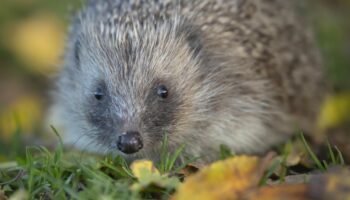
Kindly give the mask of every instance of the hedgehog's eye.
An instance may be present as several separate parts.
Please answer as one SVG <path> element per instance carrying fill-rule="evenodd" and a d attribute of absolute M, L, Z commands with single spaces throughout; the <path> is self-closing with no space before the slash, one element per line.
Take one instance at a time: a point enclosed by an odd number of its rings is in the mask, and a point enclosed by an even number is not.
<path fill-rule="evenodd" d="M 98 100 L 102 100 L 104 96 L 104 94 L 101 88 L 97 88 L 96 92 L 94 93 L 94 97 Z"/>
<path fill-rule="evenodd" d="M 159 85 L 157 88 L 157 95 L 162 98 L 164 99 L 168 97 L 168 88 L 167 90 L 166 86 L 162 85 Z"/>

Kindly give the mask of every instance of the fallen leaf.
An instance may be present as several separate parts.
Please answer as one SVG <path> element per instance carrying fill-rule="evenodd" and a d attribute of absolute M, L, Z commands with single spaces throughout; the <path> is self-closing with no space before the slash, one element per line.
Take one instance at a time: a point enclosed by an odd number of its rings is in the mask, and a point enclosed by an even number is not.
<path fill-rule="evenodd" d="M 21 133 L 25 133 L 25 134 L 29 133 L 34 130 L 35 126 L 40 122 L 42 112 L 41 103 L 37 97 L 33 96 L 26 96 L 21 98 L 9 105 L 0 112 L 0 130 L 2 139 L 7 139 L 11 137 L 16 131 L 19 127 L 21 129 Z"/>
<path fill-rule="evenodd" d="M 198 172 L 200 169 L 201 168 L 196 165 L 189 164 L 187 165 L 182 169 L 180 171 L 177 175 L 178 175 L 186 179 L 186 177 L 190 177 L 189 176 L 194 174 Z"/>
<path fill-rule="evenodd" d="M 313 162 L 308 153 L 305 147 L 305 146 L 301 140 L 297 140 L 293 141 L 288 141 L 284 146 L 283 154 L 278 157 L 275 159 L 279 159 L 281 163 L 281 165 L 277 166 L 275 171 L 274 172 L 275 175 L 281 178 L 285 176 L 288 170 L 290 170 L 292 166 L 296 168 L 301 167 L 307 169 L 305 168 L 310 168 L 313 166 Z M 295 171 L 293 170 L 294 172 L 299 173 L 303 173 L 305 172 Z"/>
<path fill-rule="evenodd" d="M 325 102 L 320 113 L 320 115 L 318 121 L 318 126 L 321 131 L 323 131 L 327 129 L 335 127 L 347 120 L 350 120 L 350 93 L 343 93 L 345 94 L 340 94 L 333 96 L 328 97 Z"/>
<path fill-rule="evenodd" d="M 19 190 L 14 193 L 14 194 L 9 197 L 9 200 L 25 200 L 29 199 L 28 196 L 29 198 L 27 191 L 26 191 L 22 189 Z"/>
<path fill-rule="evenodd" d="M 290 148 L 289 153 L 286 159 L 285 165 L 288 167 L 298 165 L 299 163 L 308 164 L 310 165 L 310 163 L 305 159 L 309 158 L 308 155 L 308 154 L 303 143 L 299 140 L 296 141 L 292 143 L 287 143 L 290 144 Z"/>
<path fill-rule="evenodd" d="M 304 200 L 308 199 L 306 196 L 306 192 L 307 188 L 305 184 L 299 184 L 297 185 L 289 185 L 269 186 L 263 187 L 246 193 L 241 199 L 250 200 Z"/>
<path fill-rule="evenodd" d="M 0 200 L 8 200 L 4 192 L 0 186 Z"/>
<path fill-rule="evenodd" d="M 59 59 L 64 48 L 64 29 L 60 22 L 53 16 L 49 14 L 40 14 L 15 25 L 15 28 L 10 32 L 11 36 L 8 38 L 14 38 L 8 42 L 10 42 L 10 46 L 13 50 L 17 57 L 23 61 L 29 69 L 35 72 L 39 72 L 44 73 L 53 71 L 55 66 L 59 63 Z"/>
<path fill-rule="evenodd" d="M 151 174 L 160 175 L 159 171 L 155 168 L 152 161 L 148 160 L 138 160 L 134 162 L 133 162 L 131 166 L 131 169 L 135 177 L 138 177 L 136 178 L 140 179 L 146 174 Z"/>
<path fill-rule="evenodd" d="M 138 179 L 136 183 L 135 183 L 130 187 L 135 191 L 141 191 L 146 189 L 149 187 L 154 186 L 162 188 L 173 189 L 177 188 L 180 183 L 180 181 L 175 177 L 167 177 L 167 175 L 161 175 L 157 169 L 154 166 L 153 162 L 148 160 L 138 160 L 136 161 L 135 161 L 131 164 L 131 168 L 132 172 L 137 179 Z"/>
<path fill-rule="evenodd" d="M 308 192 L 309 196 L 313 199 L 323 200 L 334 199 L 339 199 L 350 200 L 350 172 L 349 168 L 342 168 L 338 167 L 333 169 L 329 172 L 325 174 L 315 175 L 311 177 L 310 182 L 308 186 Z"/>
<path fill-rule="evenodd" d="M 183 200 L 190 199 L 194 200 L 198 199 L 201 200 L 224 199 L 237 199 L 240 193 L 248 189 L 257 185 L 259 181 L 260 175 L 258 172 L 259 167 L 261 163 L 257 157 L 241 156 L 237 156 L 227 160 L 219 161 L 203 168 L 200 172 L 192 176 L 188 177 L 186 181 L 180 186 L 178 190 L 172 198 L 174 200 Z"/>
<path fill-rule="evenodd" d="M 291 184 L 301 184 L 308 183 L 311 175 L 305 174 L 300 174 L 296 175 L 289 175 L 284 177 L 284 182 L 282 183 Z M 272 181 L 268 182 L 268 185 L 273 186 L 281 184 L 280 180 L 275 180 L 277 181 Z"/>

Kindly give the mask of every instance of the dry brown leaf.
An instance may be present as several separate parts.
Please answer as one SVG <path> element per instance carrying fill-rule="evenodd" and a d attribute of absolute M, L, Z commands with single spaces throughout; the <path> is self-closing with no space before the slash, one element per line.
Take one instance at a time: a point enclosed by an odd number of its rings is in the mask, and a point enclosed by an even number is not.
<path fill-rule="evenodd" d="M 331 170 L 329 173 L 321 175 L 316 175 L 312 177 L 311 178 L 310 183 L 308 186 L 308 192 L 309 196 L 313 199 L 324 200 L 335 199 L 339 199 L 350 200 L 350 170 L 347 168 L 338 168 Z"/>
<path fill-rule="evenodd" d="M 273 199 L 271 200 L 280 199 L 307 199 L 320 200 L 339 199 L 350 200 L 350 172 L 349 168 L 344 168 L 338 167 L 324 174 L 310 175 L 299 175 L 286 177 L 286 183 L 299 183 L 301 184 L 287 185 L 274 185 L 274 189 L 269 189 L 268 187 L 264 187 L 256 191 L 252 191 L 248 194 L 246 199 Z"/>
<path fill-rule="evenodd" d="M 187 165 L 182 169 L 180 171 L 177 175 L 178 175 L 185 178 L 186 180 L 186 177 L 190 177 L 189 176 L 194 174 L 198 172 L 198 171 L 202 168 L 195 165 L 189 164 Z"/>
<path fill-rule="evenodd" d="M 289 184 L 301 184 L 308 183 L 310 179 L 311 175 L 305 174 L 299 174 L 297 175 L 293 175 L 285 176 L 284 179 L 284 183 Z M 273 186 L 281 184 L 280 180 L 276 180 L 274 181 L 269 181 L 268 184 L 269 185 Z"/>
<path fill-rule="evenodd" d="M 8 199 L 5 194 L 3 190 L 2 190 L 0 186 L 0 200 L 7 200 Z"/>
<path fill-rule="evenodd" d="M 269 186 L 260 188 L 256 190 L 252 190 L 251 192 L 247 192 L 247 194 L 241 199 L 252 200 L 304 200 L 309 199 L 305 196 L 307 188 L 305 184 L 299 184 L 297 185 L 289 185 Z"/>

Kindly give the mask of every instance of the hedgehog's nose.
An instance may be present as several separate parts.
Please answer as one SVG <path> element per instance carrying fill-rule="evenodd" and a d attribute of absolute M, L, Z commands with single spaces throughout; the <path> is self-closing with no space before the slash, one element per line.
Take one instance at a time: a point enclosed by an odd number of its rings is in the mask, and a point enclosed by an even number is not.
<path fill-rule="evenodd" d="M 141 136 L 139 132 L 135 131 L 130 131 L 122 133 L 119 137 L 118 136 L 117 146 L 120 151 L 127 154 L 130 154 L 138 152 L 143 146 L 143 144 Z"/>

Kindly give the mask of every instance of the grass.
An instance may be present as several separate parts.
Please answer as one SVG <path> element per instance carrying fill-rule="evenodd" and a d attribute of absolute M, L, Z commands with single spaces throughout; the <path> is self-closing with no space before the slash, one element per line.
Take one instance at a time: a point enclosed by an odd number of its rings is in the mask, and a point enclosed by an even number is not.
<path fill-rule="evenodd" d="M 231 157 L 235 156 L 235 155 L 231 150 L 230 148 L 225 145 L 220 145 L 220 159 L 223 160 L 224 160 Z"/>
<path fill-rule="evenodd" d="M 25 191 L 27 195 L 33 199 L 145 199 L 167 199 L 174 192 L 175 184 L 181 180 L 175 175 L 187 165 L 199 158 L 193 158 L 183 162 L 178 162 L 183 152 L 186 146 L 181 146 L 173 151 L 169 151 L 168 137 L 165 136 L 162 144 L 160 161 L 155 164 L 161 175 L 154 180 L 164 182 L 164 187 L 155 187 L 154 185 L 144 186 L 137 190 L 133 189 L 134 184 L 140 184 L 131 171 L 128 164 L 122 157 L 109 155 L 102 158 L 91 155 L 76 154 L 64 151 L 63 143 L 59 134 L 55 128 L 51 127 L 53 131 L 57 136 L 59 140 L 59 144 L 52 152 L 41 146 L 27 147 L 24 158 L 18 157 L 15 162 L 9 162 L 0 164 L 0 189 L 5 192 L 5 195 L 10 196 L 19 191 Z M 307 152 L 315 164 L 312 170 L 317 170 L 326 171 L 330 166 L 337 165 L 345 165 L 344 160 L 341 153 L 337 147 L 332 147 L 328 141 L 327 146 L 329 159 L 325 160 L 320 160 L 313 151 L 303 135 L 301 133 L 298 139 L 302 141 Z M 286 164 L 287 157 L 289 156 L 293 144 L 289 141 L 281 152 L 280 156 L 272 162 L 260 181 L 260 185 L 266 185 L 268 181 L 275 175 L 278 168 L 281 169 L 278 182 L 284 183 L 286 177 L 290 172 Z M 222 145 L 220 148 L 220 156 L 222 160 L 234 156 L 230 149 Z M 20 135 L 20 130 L 15 138 L 16 140 Z"/>
<path fill-rule="evenodd" d="M 185 148 L 185 145 L 183 145 L 176 149 L 174 153 L 169 152 L 168 149 L 169 149 L 168 142 L 168 136 L 166 135 L 165 134 L 161 149 L 161 158 L 157 168 L 159 169 L 162 174 L 164 174 L 172 172 L 178 172 L 188 164 L 196 160 L 198 158 L 194 158 L 187 161 L 183 163 L 179 166 L 176 166 L 176 160 L 177 162 L 180 156 L 183 152 Z"/>
<path fill-rule="evenodd" d="M 313 171 L 317 171 L 326 172 L 330 167 L 335 166 L 345 166 L 345 162 L 341 152 L 335 145 L 333 148 L 327 139 L 327 148 L 326 157 L 329 159 L 322 160 L 318 157 L 305 138 L 303 133 L 300 133 L 298 139 L 302 142 L 306 152 L 313 163 L 313 166 L 309 167 L 308 171 L 312 172 Z M 280 156 L 276 157 L 272 162 L 262 178 L 259 183 L 260 186 L 267 185 L 268 180 L 275 179 L 280 183 L 284 183 L 286 175 L 295 175 L 295 172 L 288 167 L 287 163 L 287 159 L 291 152 L 291 149 L 293 145 L 292 141 L 288 141 L 284 146 L 283 150 L 281 150 Z M 277 176 L 277 178 L 273 178 L 273 176 Z"/>
<path fill-rule="evenodd" d="M 103 158 L 100 158 L 89 155 L 81 157 L 81 154 L 75 155 L 69 155 L 70 153 L 64 151 L 62 141 L 58 133 L 54 127 L 50 127 L 60 140 L 59 144 L 54 151 L 49 151 L 47 148 L 39 146 L 33 147 L 27 147 L 24 159 L 19 159 L 15 162 L 6 163 L 0 165 L 0 187 L 8 196 L 23 188 L 32 199 L 38 199 L 46 197 L 50 199 L 129 199 L 152 198 L 152 193 L 145 194 L 141 191 L 135 191 L 130 188 L 136 181 L 127 163 L 122 157 L 109 155 Z M 185 162 L 180 166 L 177 162 L 184 149 L 184 145 L 172 152 L 168 152 L 168 140 L 166 136 L 162 146 L 162 152 L 161 159 L 157 167 L 163 175 L 164 179 L 175 179 L 169 175 L 174 174 L 183 168 L 188 162 L 192 162 L 194 159 Z M 169 193 L 169 188 L 156 188 L 157 193 L 161 194 L 165 193 Z"/>
<path fill-rule="evenodd" d="M 303 134 L 301 132 L 300 137 L 307 151 L 314 162 L 317 168 L 322 171 L 327 171 L 330 165 L 345 165 L 345 163 L 342 154 L 339 149 L 338 149 L 335 145 L 333 149 L 327 139 L 328 157 L 330 157 L 330 161 L 322 160 L 322 161 L 318 158 L 309 145 L 306 140 Z M 333 151 L 335 150 L 336 152 Z"/>

